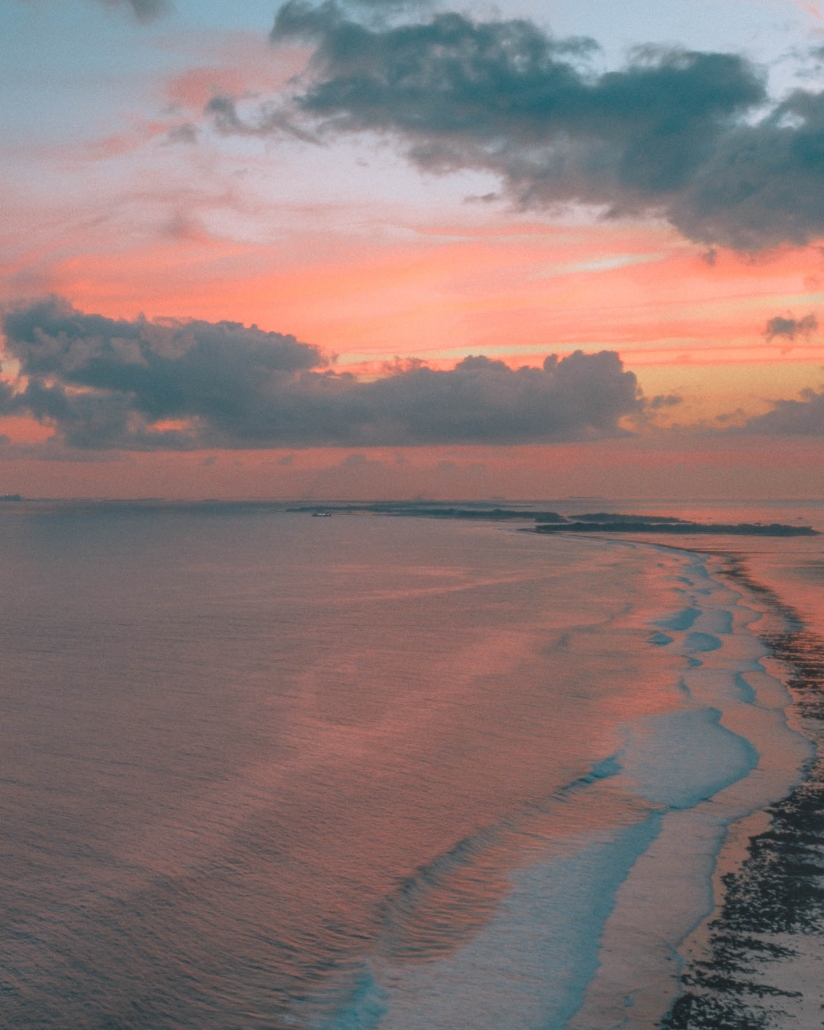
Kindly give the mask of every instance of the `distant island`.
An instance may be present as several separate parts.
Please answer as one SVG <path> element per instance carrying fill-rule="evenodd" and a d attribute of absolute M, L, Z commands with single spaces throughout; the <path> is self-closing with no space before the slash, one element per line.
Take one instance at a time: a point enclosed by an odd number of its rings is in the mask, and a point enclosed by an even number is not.
<path fill-rule="evenodd" d="M 541 533 L 577 532 L 594 533 L 641 533 L 765 536 L 778 537 L 819 535 L 818 531 L 809 526 L 774 523 L 700 523 L 670 516 L 634 515 L 599 512 L 565 516 L 553 511 L 537 511 L 528 509 L 476 506 L 464 507 L 412 502 L 377 502 L 372 504 L 310 505 L 287 508 L 288 511 L 328 516 L 336 512 L 376 514 L 395 516 L 494 521 L 511 521 L 515 520 L 535 522 L 534 532 Z"/>
<path fill-rule="evenodd" d="M 488 508 L 482 505 L 457 508 L 452 506 L 413 502 L 375 502 L 367 504 L 307 505 L 286 508 L 287 512 L 300 513 L 308 513 L 312 515 L 339 513 L 359 513 L 451 519 L 481 519 L 486 520 L 539 519 L 549 521 L 562 520 L 563 516 L 550 512 L 539 512 L 523 509 Z"/>
<path fill-rule="evenodd" d="M 562 523 L 540 523 L 534 528 L 537 533 L 571 532 L 697 534 L 762 536 L 806 536 L 819 535 L 818 531 L 808 526 L 798 526 L 776 523 L 765 524 L 759 523 L 699 523 L 685 520 L 624 516 L 612 517 L 608 520 L 599 521 L 591 516 L 580 516 Z"/>

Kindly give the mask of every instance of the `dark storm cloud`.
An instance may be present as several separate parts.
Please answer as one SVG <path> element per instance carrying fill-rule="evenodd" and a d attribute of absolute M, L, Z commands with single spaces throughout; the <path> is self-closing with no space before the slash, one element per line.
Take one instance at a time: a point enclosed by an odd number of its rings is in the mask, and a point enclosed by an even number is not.
<path fill-rule="evenodd" d="M 620 419 L 643 411 L 635 377 L 613 352 L 546 359 L 542 368 L 509 369 L 504 363 L 479 356 L 466 358 L 450 371 L 437 371 L 411 361 L 383 378 L 368 382 L 325 368 L 321 352 L 290 337 L 232 323 L 121 321 L 81 313 L 54 297 L 5 315 L 6 351 L 20 363 L 21 389 L 14 396 L 5 386 L 0 405 L 5 412 L 25 412 L 54 427 L 70 447 L 122 449 L 336 445 L 361 446 L 438 444 L 513 443 L 597 438 L 621 434 Z"/>
<path fill-rule="evenodd" d="M 770 340 L 781 336 L 793 342 L 798 336 L 807 337 L 818 328 L 818 322 L 815 314 L 811 313 L 799 319 L 791 317 L 776 316 L 768 321 L 764 335 Z"/>
<path fill-rule="evenodd" d="M 292 102 L 307 124 L 325 133 L 374 131 L 393 134 L 404 142 L 410 159 L 425 170 L 444 172 L 463 168 L 486 170 L 499 175 L 508 195 L 525 208 L 580 202 L 604 206 L 613 214 L 651 213 L 662 215 L 693 241 L 756 250 L 786 242 L 801 244 L 824 232 L 824 94 L 798 90 L 778 105 L 769 106 L 762 74 L 742 57 L 732 54 L 646 48 L 624 69 L 596 75 L 587 69 L 586 57 L 596 45 L 590 40 L 555 40 L 527 20 L 476 22 L 456 13 L 439 14 L 428 22 L 374 28 L 352 18 L 331 0 L 317 7 L 291 0 L 278 10 L 271 40 L 302 40 L 315 47 L 307 81 Z M 223 98 L 223 128 L 238 117 L 230 99 Z"/>

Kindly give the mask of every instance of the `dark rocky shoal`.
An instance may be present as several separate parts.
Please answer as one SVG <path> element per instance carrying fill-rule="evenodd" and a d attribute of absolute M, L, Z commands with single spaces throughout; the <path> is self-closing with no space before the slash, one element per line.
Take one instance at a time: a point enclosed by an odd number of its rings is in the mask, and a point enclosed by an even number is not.
<path fill-rule="evenodd" d="M 807 526 L 772 523 L 768 524 L 756 523 L 699 523 L 681 520 L 664 521 L 657 519 L 626 516 L 605 521 L 597 521 L 597 516 L 578 516 L 572 520 L 561 523 L 543 523 L 539 521 L 534 530 L 539 533 L 575 532 L 630 533 L 771 536 L 809 536 L 818 535 L 817 531 Z"/>
<path fill-rule="evenodd" d="M 709 926 L 709 953 L 687 963 L 681 978 L 682 992 L 661 1024 L 661 1030 L 760 1030 L 791 1026 L 806 1030 L 824 1026 L 824 1010 L 814 1024 L 799 1023 L 796 1018 L 801 993 L 770 985 L 769 968 L 772 963 L 792 962 L 797 953 L 791 939 L 801 942 L 802 937 L 818 937 L 824 949 L 824 641 L 804 626 L 797 612 L 782 602 L 774 592 L 752 580 L 741 558 L 728 555 L 727 577 L 757 596 L 779 627 L 761 634 L 772 655 L 793 670 L 788 684 L 805 732 L 818 750 L 805 779 L 787 798 L 769 807 L 770 827 L 749 840 L 746 859 L 738 870 L 723 876 L 724 894 L 717 913 Z"/>

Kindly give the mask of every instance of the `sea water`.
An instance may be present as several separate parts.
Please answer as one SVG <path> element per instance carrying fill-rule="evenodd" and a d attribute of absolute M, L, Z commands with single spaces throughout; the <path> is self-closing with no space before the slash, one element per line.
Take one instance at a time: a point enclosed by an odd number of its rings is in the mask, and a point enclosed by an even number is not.
<path fill-rule="evenodd" d="M 517 526 L 347 515 L 321 520 L 273 509 L 9 504 L 0 513 L 0 847 L 0 1026 L 12 1028 L 305 1028 L 309 1030 L 576 1030 L 655 1025 L 675 993 L 680 943 L 711 909 L 713 864 L 731 823 L 786 793 L 809 756 L 809 744 L 786 724 L 787 692 L 766 667 L 757 604 L 719 578 L 706 556 L 630 541 L 528 534 Z"/>

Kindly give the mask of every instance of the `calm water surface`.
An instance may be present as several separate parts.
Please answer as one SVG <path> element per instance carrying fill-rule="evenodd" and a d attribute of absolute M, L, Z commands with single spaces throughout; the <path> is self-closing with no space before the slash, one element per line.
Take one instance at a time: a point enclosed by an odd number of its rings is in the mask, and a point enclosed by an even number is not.
<path fill-rule="evenodd" d="M 289 513 L 35 508 L 0 513 L 0 826 L 0 1025 L 11 1028 L 378 1028 L 562 1028 L 583 1012 L 591 1027 L 606 1026 L 616 999 L 599 987 L 600 943 L 643 883 L 671 892 L 660 876 L 673 840 L 681 841 L 683 902 L 671 921 L 650 914 L 630 949 L 660 989 L 674 945 L 706 911 L 710 859 L 728 821 L 768 800 L 796 775 L 806 751 L 782 720 L 787 695 L 763 670 L 752 629 L 758 613 L 690 556 L 624 542 L 528 536 L 512 528 L 398 518 L 343 516 L 319 520 Z M 647 982 L 637 970 L 619 1000 Z"/>

